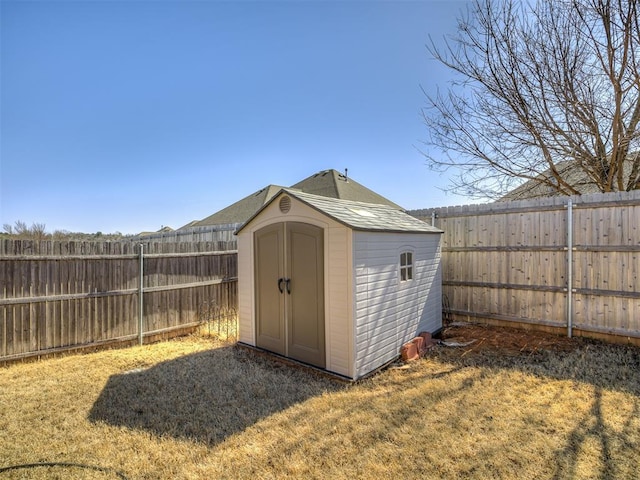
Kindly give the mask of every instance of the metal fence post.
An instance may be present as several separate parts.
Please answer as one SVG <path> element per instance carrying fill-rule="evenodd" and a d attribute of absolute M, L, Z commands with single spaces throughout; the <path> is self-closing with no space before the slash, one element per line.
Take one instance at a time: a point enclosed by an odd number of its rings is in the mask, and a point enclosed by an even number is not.
<path fill-rule="evenodd" d="M 573 300 L 572 296 L 573 290 L 573 207 L 572 200 L 569 198 L 567 206 L 567 310 L 566 308 L 567 316 L 567 333 L 569 338 L 572 338 L 573 320 L 573 311 L 572 304 Z"/>
<path fill-rule="evenodd" d="M 144 244 L 140 244 L 139 267 L 139 333 L 139 344 L 143 346 L 143 332 L 144 310 L 144 300 L 143 296 L 144 290 L 144 269 L 143 265 L 144 259 Z"/>

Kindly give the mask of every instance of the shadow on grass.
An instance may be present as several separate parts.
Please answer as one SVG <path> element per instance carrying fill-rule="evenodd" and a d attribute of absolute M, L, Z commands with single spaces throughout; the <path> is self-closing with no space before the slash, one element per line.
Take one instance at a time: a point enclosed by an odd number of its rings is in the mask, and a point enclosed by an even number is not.
<path fill-rule="evenodd" d="M 160 363 L 144 370 L 137 370 L 111 376 L 89 414 L 90 421 L 148 431 L 159 436 L 168 436 L 211 444 L 216 444 L 262 419 L 325 392 L 346 388 L 343 384 L 233 346 L 228 346 Z"/>
<path fill-rule="evenodd" d="M 584 452 L 589 448 L 596 452 L 598 458 L 594 458 L 598 471 L 591 472 L 594 478 L 604 479 L 635 478 L 640 468 L 640 456 L 627 454 L 637 451 L 640 446 L 638 442 L 638 422 L 640 406 L 640 348 L 602 343 L 586 339 L 574 339 L 561 350 L 544 349 L 533 352 L 523 351 L 519 354 L 493 349 L 441 349 L 433 356 L 456 366 L 453 368 L 478 367 L 493 369 L 511 369 L 548 379 L 574 382 L 576 389 L 579 384 L 587 385 L 592 389 L 590 410 L 583 415 L 577 414 L 575 427 L 568 435 L 564 447 L 555 452 L 554 465 L 554 479 L 569 478 L 573 479 L 580 478 L 579 464 L 584 460 Z M 611 403 L 605 405 L 604 392 L 617 392 L 630 395 L 631 409 L 627 407 L 625 416 L 618 410 L 617 415 L 625 417 L 624 426 L 612 426 L 605 411 L 612 408 Z M 626 456 L 626 461 L 619 460 Z"/>
<path fill-rule="evenodd" d="M 595 387 L 627 393 L 640 396 L 640 348 L 631 346 L 613 345 L 576 337 L 569 348 L 565 346 L 562 350 L 542 349 L 531 352 L 523 349 L 520 353 L 505 352 L 498 349 L 476 349 L 473 345 L 467 349 L 462 348 L 441 348 L 435 356 L 440 359 L 462 367 L 472 366 L 477 367 L 513 369 L 543 377 L 561 380 L 572 380 L 577 382 L 590 384 Z"/>

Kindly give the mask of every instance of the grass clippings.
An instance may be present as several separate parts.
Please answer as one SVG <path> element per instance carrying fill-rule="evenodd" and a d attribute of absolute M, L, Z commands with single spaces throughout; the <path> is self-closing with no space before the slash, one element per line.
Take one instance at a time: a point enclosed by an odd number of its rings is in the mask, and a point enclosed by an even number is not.
<path fill-rule="evenodd" d="M 391 368 L 357 384 L 346 384 L 210 338 L 194 336 L 155 345 L 77 355 L 0 368 L 0 480 L 65 478 L 106 479 L 124 475 L 126 479 L 299 478 L 375 479 L 398 478 L 636 478 L 640 467 L 640 349 L 488 327 L 464 327 L 445 330 L 445 337 L 461 342 L 477 340 L 464 348 L 436 347 L 424 358 L 404 368 Z M 11 466 L 49 462 L 92 467 L 44 467 L 2 470 Z"/>

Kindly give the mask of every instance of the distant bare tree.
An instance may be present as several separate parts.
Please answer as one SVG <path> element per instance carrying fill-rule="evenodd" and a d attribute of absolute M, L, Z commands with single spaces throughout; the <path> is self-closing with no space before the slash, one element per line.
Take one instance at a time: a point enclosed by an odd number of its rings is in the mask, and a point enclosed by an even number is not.
<path fill-rule="evenodd" d="M 15 235 L 22 236 L 29 236 L 30 234 L 29 228 L 26 223 L 20 220 L 18 220 L 14 222 L 14 227 L 13 231 Z"/>
<path fill-rule="evenodd" d="M 432 41 L 428 47 L 431 54 L 455 74 L 447 93 L 428 95 L 423 117 L 429 133 L 423 152 L 430 166 L 436 170 L 456 169 L 458 174 L 452 181 L 452 191 L 480 198 L 497 198 L 525 180 L 534 180 L 561 194 L 581 194 L 580 189 L 563 177 L 560 162 L 570 161 L 602 192 L 640 189 L 640 155 L 629 155 L 640 148 L 640 35 L 638 2 L 634 0 L 539 0 L 524 3 L 516 0 L 474 0 L 466 15 L 459 20 L 458 32 L 439 47 Z"/>
<path fill-rule="evenodd" d="M 46 224 L 38 222 L 33 222 L 30 228 L 27 226 L 26 222 L 19 220 L 12 225 L 7 223 L 3 224 L 4 234 L 20 239 L 42 240 L 46 239 L 61 240 L 81 240 L 88 241 L 92 240 L 113 241 L 125 240 L 136 236 L 132 235 L 124 235 L 120 232 L 108 233 L 99 232 L 93 233 L 71 232 L 72 231 L 56 229 L 52 234 L 46 232 Z"/>
<path fill-rule="evenodd" d="M 42 240 L 49 236 L 46 231 L 46 225 L 43 223 L 34 222 L 29 228 L 25 222 L 20 220 L 15 221 L 13 226 L 7 223 L 3 224 L 3 229 L 6 234 L 24 239 L 29 239 Z"/>
<path fill-rule="evenodd" d="M 38 240 L 43 240 L 47 236 L 46 229 L 46 225 L 43 223 L 38 223 L 34 222 L 31 227 L 30 230 L 30 235 L 33 239 Z"/>

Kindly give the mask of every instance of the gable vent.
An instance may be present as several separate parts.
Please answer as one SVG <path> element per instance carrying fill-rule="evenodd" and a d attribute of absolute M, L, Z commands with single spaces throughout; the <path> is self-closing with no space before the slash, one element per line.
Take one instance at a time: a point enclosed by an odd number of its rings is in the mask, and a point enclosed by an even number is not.
<path fill-rule="evenodd" d="M 279 208 L 281 212 L 285 214 L 289 212 L 291 207 L 291 201 L 290 197 L 286 196 L 284 196 L 280 199 L 279 204 Z"/>

